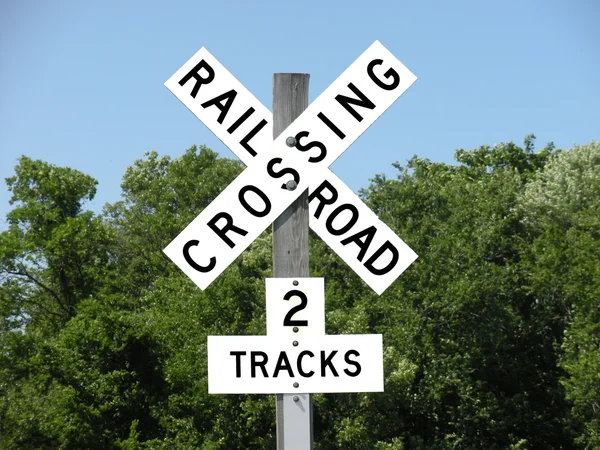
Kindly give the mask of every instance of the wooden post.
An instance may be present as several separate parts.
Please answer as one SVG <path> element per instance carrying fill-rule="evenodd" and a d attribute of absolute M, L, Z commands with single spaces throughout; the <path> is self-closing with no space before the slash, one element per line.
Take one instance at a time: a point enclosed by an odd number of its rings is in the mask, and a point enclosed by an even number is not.
<path fill-rule="evenodd" d="M 308 232 L 308 193 L 306 189 L 301 196 L 276 219 L 273 225 L 273 278 L 293 277 L 309 277 Z M 277 428 L 277 450 L 313 450 L 312 394 L 277 394 L 276 406 Z M 289 73 L 274 74 L 273 83 L 273 139 L 277 137 L 308 107 L 308 94 L 309 74 Z M 307 184 L 301 180 L 298 189 Z"/>

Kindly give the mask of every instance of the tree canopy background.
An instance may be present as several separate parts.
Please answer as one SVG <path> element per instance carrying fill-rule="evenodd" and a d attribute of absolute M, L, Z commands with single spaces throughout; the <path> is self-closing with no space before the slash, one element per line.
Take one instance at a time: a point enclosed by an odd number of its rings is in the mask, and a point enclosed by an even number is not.
<path fill-rule="evenodd" d="M 456 151 L 454 166 L 414 157 L 405 165 L 396 164 L 396 179 L 376 175 L 359 195 L 420 257 L 386 292 L 378 297 L 316 236 L 310 235 L 311 276 L 326 278 L 326 333 L 383 333 L 384 345 L 385 393 L 314 395 L 315 449 L 600 449 L 600 143 L 594 142 L 561 152 L 550 144 L 536 153 L 533 136 L 526 137 L 523 147 L 510 143 Z M 101 215 L 85 210 L 85 202 L 95 196 L 97 181 L 79 171 L 22 157 L 7 184 L 14 206 L 7 216 L 8 229 L 0 234 L 0 449 L 275 449 L 275 399 L 265 395 L 207 395 L 206 336 L 265 334 L 265 278 L 271 276 L 271 233 L 269 229 L 205 291 L 201 291 L 160 251 L 241 172 L 243 166 L 202 146 L 192 147 L 177 160 L 150 151 L 125 171 L 121 201 L 106 205 Z"/>

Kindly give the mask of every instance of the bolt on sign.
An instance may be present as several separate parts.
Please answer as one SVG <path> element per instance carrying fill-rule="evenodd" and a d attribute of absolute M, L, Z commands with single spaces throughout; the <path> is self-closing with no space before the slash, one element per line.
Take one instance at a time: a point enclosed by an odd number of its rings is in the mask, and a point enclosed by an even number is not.
<path fill-rule="evenodd" d="M 273 115 L 204 48 L 200 49 L 164 85 L 246 164 L 247 168 L 163 250 L 202 290 L 221 273 L 287 208 L 308 188 L 309 226 L 379 295 L 417 258 L 416 254 L 386 225 L 328 168 L 386 109 L 416 81 L 416 77 L 379 42 L 375 42 L 349 67 L 277 138 L 272 140 Z M 323 279 L 267 279 L 267 336 L 212 336 L 208 337 L 209 393 L 367 392 L 384 390 L 381 335 L 326 335 L 324 331 Z"/>

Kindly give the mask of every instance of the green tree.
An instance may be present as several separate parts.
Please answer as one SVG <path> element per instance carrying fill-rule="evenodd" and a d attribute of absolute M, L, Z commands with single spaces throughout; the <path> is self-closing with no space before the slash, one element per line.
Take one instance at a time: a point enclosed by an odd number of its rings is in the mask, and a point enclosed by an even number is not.
<path fill-rule="evenodd" d="M 121 269 L 117 275 L 120 286 L 132 295 L 137 295 L 156 281 L 157 277 L 180 272 L 161 251 L 165 246 L 177 235 L 241 172 L 243 165 L 233 160 L 218 158 L 217 153 L 203 146 L 192 146 L 180 158 L 172 159 L 167 156 L 159 156 L 156 151 L 146 152 L 144 159 L 139 159 L 127 169 L 121 185 L 123 200 L 111 205 L 106 205 L 105 214 L 117 236 L 119 265 Z"/>
<path fill-rule="evenodd" d="M 362 195 L 378 215 L 421 256 L 378 300 L 368 296 L 355 302 L 365 311 L 367 328 L 383 332 L 385 345 L 390 353 L 385 386 L 399 386 L 395 396 L 383 395 L 367 396 L 370 410 L 364 426 L 365 430 L 376 430 L 370 444 L 373 449 L 377 439 L 389 443 L 402 437 L 405 448 L 465 448 L 498 449 L 524 445 L 531 448 L 569 448 L 572 436 L 565 422 L 565 404 L 556 364 L 557 356 L 554 345 L 560 342 L 561 328 L 546 322 L 549 317 L 531 309 L 536 295 L 528 290 L 529 281 L 521 269 L 525 232 L 516 206 L 527 184 L 555 151 L 551 145 L 535 154 L 531 135 L 522 148 L 510 143 L 455 153 L 459 164 L 454 166 L 413 158 L 406 168 L 400 167 L 397 181 L 378 176 Z"/>
<path fill-rule="evenodd" d="M 266 442 L 273 442 L 274 403 L 268 398 L 230 397 L 224 402 L 206 392 L 206 336 L 210 334 L 264 334 L 264 274 L 271 269 L 266 260 L 266 236 L 260 237 L 255 250 L 246 253 L 207 292 L 202 292 L 162 255 L 162 248 L 230 183 L 243 167 L 207 149 L 192 147 L 182 157 L 172 160 L 151 152 L 128 169 L 123 179 L 124 201 L 107 206 L 106 221 L 81 211 L 81 192 L 93 197 L 95 181 L 79 173 L 37 161 L 25 171 L 19 166 L 10 186 L 30 186 L 24 207 L 29 208 L 30 222 L 35 219 L 44 226 L 31 226 L 29 222 L 11 223 L 2 248 L 7 266 L 20 262 L 12 234 L 26 229 L 28 238 L 37 240 L 39 278 L 52 286 L 57 251 L 53 239 L 58 235 L 64 237 L 64 227 L 71 231 L 69 239 L 60 241 L 63 254 L 83 253 L 79 245 L 88 242 L 89 227 L 72 227 L 73 222 L 87 219 L 104 228 L 106 265 L 86 266 L 86 260 L 76 259 L 69 268 L 90 271 L 85 293 L 73 300 L 74 309 L 51 328 L 31 325 L 44 322 L 30 303 L 45 292 L 22 288 L 24 282 L 14 274 L 4 280 L 1 292 L 5 334 L 0 341 L 0 448 L 18 448 L 264 448 Z M 52 208 L 59 201 L 47 201 L 49 190 L 53 198 L 70 199 L 72 206 L 61 223 Z M 47 210 L 51 210 L 45 223 L 38 216 Z M 14 300 L 19 288 L 22 293 L 21 305 Z M 11 217 L 25 217 L 19 210 L 12 210 Z M 49 203 L 45 210 L 38 204 L 43 201 Z M 256 434 L 259 424 L 266 432 Z M 22 165 L 31 163 L 23 157 Z M 35 183 L 26 178 L 35 176 Z"/>
<path fill-rule="evenodd" d="M 577 442 L 586 448 L 600 448 L 600 304 L 598 300 L 600 296 L 600 143 L 594 141 L 588 145 L 577 146 L 554 157 L 528 186 L 520 204 L 525 223 L 533 238 L 527 271 L 531 274 L 532 288 L 537 292 L 536 305 L 538 309 L 551 309 L 554 320 L 566 326 L 560 365 L 567 371 L 562 380 L 569 400 L 573 402 L 571 415 L 579 433 Z"/>
<path fill-rule="evenodd" d="M 58 448 L 58 442 L 52 430 L 61 404 L 69 396 L 69 387 L 60 384 L 45 361 L 45 343 L 57 335 L 76 314 L 80 303 L 104 290 L 112 265 L 110 249 L 111 233 L 102 220 L 91 213 L 82 211 L 83 202 L 94 198 L 96 181 L 90 177 L 70 168 L 60 168 L 44 162 L 21 157 L 15 169 L 16 175 L 5 180 L 12 194 L 11 203 L 16 206 L 7 215 L 8 229 L 0 234 L 0 310 L 3 314 L 0 329 L 0 442 L 2 448 Z"/>
<path fill-rule="evenodd" d="M 31 322 L 41 325 L 55 327 L 60 326 L 76 314 L 77 305 L 82 300 L 96 293 L 101 287 L 106 271 L 110 269 L 110 233 L 100 218 L 81 210 L 83 201 L 93 199 L 96 191 L 96 180 L 70 168 L 60 168 L 44 162 L 21 157 L 15 169 L 16 175 L 7 179 L 8 189 L 13 193 L 10 203 L 16 205 L 7 215 L 8 230 L 0 233 L 0 274 L 1 286 L 0 297 L 5 321 L 4 330 L 25 326 Z"/>
<path fill-rule="evenodd" d="M 381 296 L 377 296 L 316 235 L 310 234 L 311 276 L 326 277 L 326 333 L 383 333 L 385 393 L 315 395 L 315 448 L 320 449 L 557 449 L 598 447 L 598 364 L 599 223 L 598 144 L 561 152 L 550 145 L 535 153 L 533 136 L 528 136 L 523 147 L 510 143 L 456 151 L 456 166 L 413 157 L 394 180 L 377 175 L 360 195 L 382 219 L 419 254 L 419 259 Z M 204 147 L 192 147 L 175 160 L 150 151 L 126 170 L 123 180 L 123 200 L 107 207 L 100 218 L 82 210 L 83 202 L 94 195 L 96 181 L 76 171 L 22 158 L 9 184 L 16 206 L 9 215 L 9 229 L 0 235 L 1 284 L 0 289 L 0 447 L 10 449 L 262 449 L 275 447 L 274 397 L 249 395 L 208 396 L 206 336 L 265 334 L 265 277 L 271 276 L 271 234 L 269 229 L 203 292 L 163 255 L 162 249 L 239 174 L 243 166 Z"/>
<path fill-rule="evenodd" d="M 189 148 L 179 159 L 160 157 L 152 151 L 127 170 L 122 183 L 124 200 L 107 208 L 108 217 L 120 236 L 119 261 L 123 266 L 122 275 L 127 294 L 135 299 L 137 312 L 158 343 L 165 382 L 166 399 L 153 408 L 160 432 L 158 436 L 146 433 L 139 424 L 128 442 L 148 448 L 191 448 L 222 449 L 239 448 L 256 449 L 269 448 L 274 442 L 274 400 L 265 396 L 209 396 L 207 390 L 207 370 L 206 339 L 209 334 L 224 335 L 265 334 L 264 278 L 271 275 L 270 254 L 270 236 L 267 231 L 205 291 L 201 291 L 162 253 L 162 249 L 242 171 L 243 165 L 233 160 L 218 158 L 216 153 L 202 146 Z"/>

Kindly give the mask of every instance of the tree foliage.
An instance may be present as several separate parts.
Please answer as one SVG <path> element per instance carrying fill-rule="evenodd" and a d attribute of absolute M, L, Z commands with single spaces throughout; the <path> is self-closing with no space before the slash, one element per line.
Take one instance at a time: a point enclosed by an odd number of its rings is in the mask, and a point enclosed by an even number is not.
<path fill-rule="evenodd" d="M 535 235 L 532 250 L 533 265 L 530 270 L 535 277 L 539 291 L 545 293 L 540 302 L 548 302 L 547 298 L 560 297 L 562 301 L 560 313 L 566 326 L 559 364 L 567 373 L 560 379 L 566 390 L 566 396 L 572 403 L 571 417 L 579 433 L 576 442 L 587 448 L 600 448 L 600 220 L 600 143 L 593 141 L 590 145 L 578 146 L 553 158 L 528 186 L 521 202 L 525 222 Z"/>
<path fill-rule="evenodd" d="M 560 152 L 551 144 L 536 152 L 533 136 L 527 136 L 522 147 L 509 142 L 456 153 L 454 166 L 413 157 L 405 167 L 397 163 L 395 180 L 377 174 L 360 196 L 420 257 L 381 297 L 374 294 L 321 240 L 310 234 L 311 275 L 326 277 L 326 333 L 383 333 L 385 393 L 314 395 L 315 449 L 547 449 L 600 448 L 600 147 L 597 142 Z M 268 229 L 206 291 L 201 291 L 165 257 L 161 250 L 241 172 L 243 166 L 204 147 L 193 147 L 175 160 L 150 151 L 125 171 L 122 200 L 106 207 L 102 216 L 84 210 L 84 202 L 93 198 L 97 181 L 77 171 L 22 157 L 8 183 L 14 207 L 7 217 L 8 227 L 0 236 L 0 449 L 275 449 L 275 402 L 272 396 L 244 395 L 208 396 L 206 336 L 265 334 L 265 277 L 271 276 L 271 233 Z"/>
<path fill-rule="evenodd" d="M 2 305 L 7 314 L 3 316 L 5 327 L 25 326 L 32 320 L 54 328 L 63 324 L 75 315 L 79 301 L 100 292 L 111 265 L 109 249 L 110 231 L 99 218 L 81 210 L 83 201 L 93 199 L 96 191 L 96 180 L 73 169 L 56 167 L 50 164 L 22 157 L 15 170 L 16 175 L 7 179 L 8 188 L 12 193 L 11 204 L 17 204 L 7 215 L 8 230 L 0 234 L 0 276 L 3 282 Z"/>

